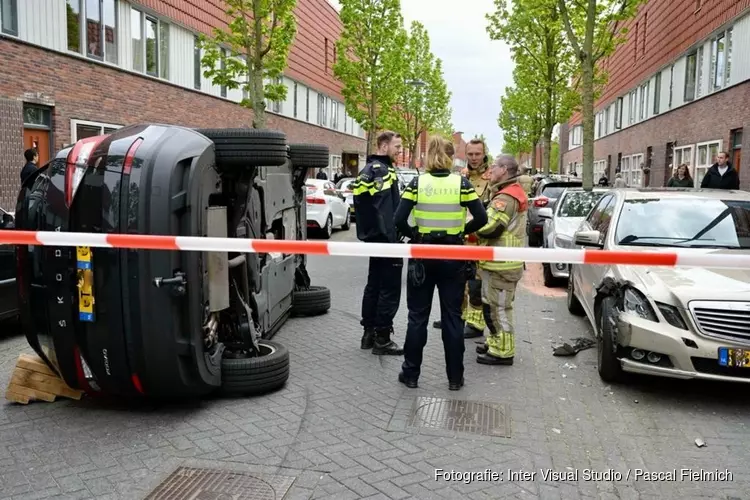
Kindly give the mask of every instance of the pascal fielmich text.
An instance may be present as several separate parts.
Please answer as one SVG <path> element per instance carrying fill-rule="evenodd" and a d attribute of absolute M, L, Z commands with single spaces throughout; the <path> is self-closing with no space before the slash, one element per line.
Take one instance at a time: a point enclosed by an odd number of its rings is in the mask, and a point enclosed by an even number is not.
<path fill-rule="evenodd" d="M 565 471 L 557 471 L 550 469 L 542 469 L 538 471 L 518 470 L 509 469 L 500 471 L 488 469 L 480 471 L 460 471 L 439 469 L 435 469 L 435 480 L 467 483 L 497 481 L 525 482 L 530 481 L 551 481 L 574 482 L 579 480 L 600 482 L 641 481 L 666 482 L 688 481 L 699 482 L 728 482 L 733 481 L 733 473 L 727 469 L 722 470 L 716 469 L 712 470 L 683 468 L 664 471 L 649 471 L 642 469 L 629 469 L 624 472 L 611 469 L 598 471 L 590 469 L 569 469 Z"/>

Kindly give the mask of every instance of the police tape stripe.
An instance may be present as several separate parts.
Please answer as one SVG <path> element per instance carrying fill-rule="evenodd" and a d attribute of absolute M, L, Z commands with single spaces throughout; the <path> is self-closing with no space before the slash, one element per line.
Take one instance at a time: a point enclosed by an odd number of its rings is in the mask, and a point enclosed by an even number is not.
<path fill-rule="evenodd" d="M 698 250 L 682 249 L 675 251 L 612 251 L 585 249 L 509 248 L 473 246 L 400 244 L 382 243 L 305 241 L 281 240 L 259 240 L 228 238 L 117 234 L 1 230 L 0 235 L 0 244 L 109 248 L 160 250 L 235 252 L 242 253 L 272 253 L 341 256 L 437 259 L 487 261 L 517 261 L 545 263 L 600 264 L 700 267 L 735 269 L 750 269 L 750 253 L 719 254 Z"/>

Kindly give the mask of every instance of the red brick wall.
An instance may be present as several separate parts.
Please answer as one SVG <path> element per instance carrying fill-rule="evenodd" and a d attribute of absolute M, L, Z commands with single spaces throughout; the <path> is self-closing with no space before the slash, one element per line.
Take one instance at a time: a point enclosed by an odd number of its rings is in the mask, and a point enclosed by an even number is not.
<path fill-rule="evenodd" d="M 626 39 L 608 59 L 602 62 L 602 66 L 609 74 L 608 84 L 594 108 L 597 112 L 621 95 L 655 74 L 657 70 L 676 59 L 696 43 L 708 37 L 712 32 L 750 8 L 750 0 L 702 0 L 700 9 L 696 11 L 696 0 L 650 0 L 641 6 L 637 15 L 625 25 L 628 30 Z M 575 113 L 568 122 L 578 124 L 581 120 L 580 113 Z"/>
<path fill-rule="evenodd" d="M 57 53 L 0 37 L 0 68 L 14 68 L 12 72 L 5 72 L 0 80 L 0 97 L 22 99 L 24 93 L 43 93 L 54 103 L 53 116 L 53 149 L 58 150 L 71 141 L 70 120 L 77 119 L 124 125 L 142 122 L 153 122 L 175 124 L 191 127 L 241 127 L 251 124 L 252 112 L 232 102 L 181 87 L 98 64 L 80 58 Z M 343 150 L 365 152 L 365 140 L 356 137 L 269 113 L 268 128 L 284 130 L 290 142 L 318 143 L 328 145 L 332 154 L 341 154 Z M 14 182 L 10 189 L 17 189 L 18 180 L 15 176 L 0 178 L 0 183 Z M 17 140 L 22 148 L 22 132 L 19 128 Z M 22 159 L 15 158 L 17 169 L 22 167 Z M 8 154 L 8 150 L 2 149 L 0 156 Z M 7 124 L 0 122 L 1 131 Z"/>
<path fill-rule="evenodd" d="M 343 101 L 341 94 L 341 84 L 333 77 L 332 66 L 334 50 L 334 41 L 339 38 L 342 27 L 338 14 L 327 0 L 299 0 L 295 9 L 295 15 L 297 19 L 297 31 L 294 44 L 289 55 L 288 64 L 285 74 L 292 78 Z M 157 13 L 165 16 L 191 29 L 210 35 L 214 28 L 225 29 L 227 22 L 224 3 L 220 0 L 132 0 L 134 4 L 139 4 Z M 326 69 L 325 39 L 328 38 L 328 68 Z"/>
<path fill-rule="evenodd" d="M 664 186 L 667 143 L 676 141 L 678 147 L 719 139 L 723 140 L 722 149 L 729 149 L 730 130 L 743 127 L 746 135 L 750 127 L 750 81 L 719 92 L 707 98 L 703 98 L 600 139 L 595 142 L 595 160 L 606 160 L 608 155 L 612 155 L 612 172 L 616 166 L 618 153 L 627 156 L 634 154 L 643 153 L 645 158 L 647 148 L 652 146 L 652 165 L 650 186 Z M 578 147 L 563 154 L 563 167 L 571 162 L 582 162 L 582 147 Z M 745 155 L 746 159 L 740 169 L 741 186 L 746 187 L 750 181 L 750 155 Z"/>

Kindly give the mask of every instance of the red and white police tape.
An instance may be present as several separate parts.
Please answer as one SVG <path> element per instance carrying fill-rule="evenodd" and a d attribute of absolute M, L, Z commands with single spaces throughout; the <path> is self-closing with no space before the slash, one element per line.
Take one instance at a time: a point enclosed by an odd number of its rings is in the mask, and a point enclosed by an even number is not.
<path fill-rule="evenodd" d="M 645 251 L 639 248 L 628 251 L 618 251 L 591 249 L 508 248 L 502 247 L 343 242 L 276 240 L 121 234 L 1 230 L 0 235 L 0 244 L 70 247 L 83 246 L 99 248 L 117 248 L 151 250 L 256 253 L 269 253 L 369 257 L 382 257 L 490 261 L 519 261 L 543 263 L 612 264 L 651 266 L 673 266 L 737 269 L 750 269 L 750 252 L 736 253 L 719 253 L 705 249 L 684 249 L 665 251 Z"/>

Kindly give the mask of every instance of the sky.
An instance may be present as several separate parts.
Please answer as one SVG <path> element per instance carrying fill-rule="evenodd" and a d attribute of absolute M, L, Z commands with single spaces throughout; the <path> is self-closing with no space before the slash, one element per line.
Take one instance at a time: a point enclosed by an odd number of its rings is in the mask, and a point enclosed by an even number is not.
<path fill-rule="evenodd" d="M 462 132 L 464 139 L 468 140 L 476 135 L 485 134 L 491 154 L 498 155 L 503 145 L 502 132 L 496 122 L 500 110 L 500 99 L 506 87 L 512 85 L 513 64 L 508 46 L 502 42 L 490 40 L 487 34 L 485 14 L 494 11 L 494 0 L 465 0 L 458 2 L 451 0 L 400 0 L 406 28 L 415 20 L 424 24 L 430 36 L 432 52 L 443 61 L 444 78 L 452 94 L 451 105 L 453 109 L 452 121 L 455 129 Z M 334 6 L 338 8 L 338 0 L 329 0 Z"/>

